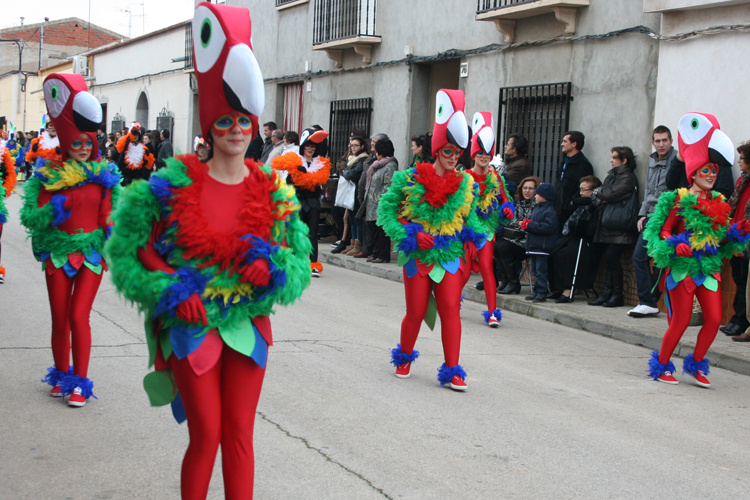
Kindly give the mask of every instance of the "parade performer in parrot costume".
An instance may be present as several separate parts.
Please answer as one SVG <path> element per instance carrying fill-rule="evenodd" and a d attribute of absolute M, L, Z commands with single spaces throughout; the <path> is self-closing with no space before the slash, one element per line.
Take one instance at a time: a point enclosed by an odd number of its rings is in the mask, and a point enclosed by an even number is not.
<path fill-rule="evenodd" d="M 497 328 L 502 318 L 501 310 L 496 307 L 497 299 L 497 287 L 493 265 L 495 233 L 502 226 L 506 226 L 513 220 L 515 213 L 515 205 L 506 188 L 504 180 L 489 164 L 495 153 L 495 135 L 494 120 L 490 112 L 476 112 L 472 121 L 471 158 L 473 162 L 473 168 L 466 171 L 478 186 L 478 194 L 476 211 L 481 232 L 487 235 L 488 241 L 477 253 L 477 259 L 473 264 L 473 271 L 479 271 L 482 277 L 488 309 L 482 314 L 485 321 L 490 327 Z"/>
<path fill-rule="evenodd" d="M 128 133 L 119 139 L 116 144 L 116 150 L 120 153 L 119 158 L 118 165 L 123 178 L 123 185 L 127 185 L 138 179 L 149 179 L 156 159 L 154 155 L 143 142 L 143 131 L 140 123 L 134 122 L 130 127 Z"/>
<path fill-rule="evenodd" d="M 406 313 L 401 326 L 401 343 L 392 351 L 391 362 L 396 368 L 396 376 L 403 379 L 410 376 L 412 363 L 418 358 L 419 352 L 414 349 L 422 320 L 434 325 L 434 307 L 441 318 L 441 332 L 445 361 L 438 371 L 438 382 L 458 391 L 466 391 L 466 372 L 459 364 L 461 333 L 460 309 L 462 288 L 468 281 L 476 254 L 487 242 L 487 235 L 483 233 L 476 214 L 478 188 L 470 175 L 456 170 L 457 160 L 469 143 L 468 125 L 464 113 L 464 95 L 462 91 L 442 89 L 436 94 L 436 111 L 431 150 L 436 164 L 418 163 L 415 167 L 394 174 L 391 186 L 379 201 L 377 222 L 394 241 L 399 253 L 399 265 L 403 266 L 406 307 Z"/>
<path fill-rule="evenodd" d="M 190 440 L 182 465 L 181 483 L 182 499 L 206 499 L 218 447 L 221 445 L 225 497 L 252 499 L 254 474 L 253 428 L 272 338 L 270 316 L 276 304 L 292 304 L 310 283 L 309 240 L 294 191 L 275 171 L 243 157 L 256 132 L 265 101 L 263 78 L 252 47 L 249 9 L 202 2 L 197 6 L 192 23 L 195 68 L 198 86 L 202 135 L 210 149 L 210 158 L 203 164 L 194 153 L 166 160 L 167 166 L 155 172 L 147 182 L 139 180 L 124 189 L 123 199 L 113 216 L 115 229 L 107 247 L 114 285 L 124 297 L 137 303 L 144 315 L 152 372 L 145 377 L 144 386 L 153 406 L 170 405 L 177 422 L 187 420 Z"/>
<path fill-rule="evenodd" d="M 49 129 L 55 130 L 59 138 L 60 159 L 44 155 L 52 148 L 40 147 L 34 152 L 39 156 L 33 177 L 25 183 L 21 220 L 31 237 L 34 255 L 41 263 L 46 280 L 52 317 L 52 347 L 54 363 L 43 381 L 52 386 L 50 395 L 56 397 L 70 395 L 68 405 L 78 407 L 84 406 L 93 393 L 93 383 L 88 377 L 88 372 L 92 340 L 89 319 L 95 297 L 107 265 L 103 257 L 104 244 L 111 231 L 110 213 L 118 194 L 120 177 L 112 163 L 98 160 L 95 131 L 103 118 L 100 102 L 88 92 L 83 76 L 76 74 L 52 74 L 45 78 L 43 86 L 44 96 L 51 121 Z M 70 365 L 71 349 L 73 361 Z"/>
<path fill-rule="evenodd" d="M 722 299 L 720 285 L 722 260 L 743 251 L 747 246 L 750 235 L 750 223 L 744 219 L 736 223 L 730 223 L 730 206 L 721 194 L 712 190 L 719 168 L 731 168 L 734 158 L 734 149 L 731 141 L 721 130 L 716 117 L 710 114 L 692 112 L 683 116 L 678 123 L 678 138 L 680 155 L 685 163 L 686 174 L 691 186 L 662 194 L 644 232 L 649 256 L 653 258 L 655 266 L 662 269 L 660 288 L 665 291 L 669 315 L 669 326 L 664 336 L 660 351 L 653 351 L 649 364 L 649 374 L 653 379 L 675 385 L 679 381 L 674 377 L 675 367 L 670 358 L 690 321 L 694 296 L 699 300 L 703 313 L 704 324 L 699 331 L 694 351 L 685 358 L 682 372 L 690 374 L 700 387 L 709 387 L 709 359 L 704 357 L 715 338 L 722 319 Z"/>
<path fill-rule="evenodd" d="M 0 146 L 0 240 L 2 236 L 3 225 L 8 221 L 8 213 L 5 201 L 13 192 L 17 183 L 16 170 L 15 165 L 10 150 L 5 146 Z M 0 243 L 0 284 L 4 284 L 6 270 L 2 263 L 1 241 Z"/>

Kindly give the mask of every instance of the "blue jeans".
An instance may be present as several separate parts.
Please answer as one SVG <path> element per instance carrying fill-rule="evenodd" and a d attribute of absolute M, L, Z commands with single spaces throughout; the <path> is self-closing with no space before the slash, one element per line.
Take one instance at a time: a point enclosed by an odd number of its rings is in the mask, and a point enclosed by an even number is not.
<path fill-rule="evenodd" d="M 530 254 L 530 272 L 535 277 L 535 281 L 532 295 L 539 295 L 543 297 L 546 297 L 548 293 L 548 255 L 542 255 Z"/>
<path fill-rule="evenodd" d="M 640 304 L 655 308 L 660 295 L 658 290 L 652 291 L 658 280 L 659 271 L 656 267 L 652 273 L 650 266 L 650 258 L 647 253 L 646 244 L 642 231 L 639 235 L 634 251 L 632 259 L 637 281 L 637 290 Z M 644 229 L 648 221 L 647 219 L 644 223 Z"/>
<path fill-rule="evenodd" d="M 363 219 L 360 219 L 355 216 L 355 212 L 347 209 L 348 215 L 348 219 L 351 229 L 352 239 L 359 240 L 357 241 L 363 242 L 364 238 L 364 223 Z"/>

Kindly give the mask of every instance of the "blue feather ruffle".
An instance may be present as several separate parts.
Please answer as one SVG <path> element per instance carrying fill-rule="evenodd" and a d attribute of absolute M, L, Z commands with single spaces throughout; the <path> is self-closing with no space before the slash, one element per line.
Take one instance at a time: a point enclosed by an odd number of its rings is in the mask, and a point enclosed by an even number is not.
<path fill-rule="evenodd" d="M 391 363 L 397 367 L 405 363 L 412 363 L 418 358 L 420 354 L 418 350 L 413 350 L 412 354 L 403 353 L 401 349 L 401 343 L 396 346 L 398 347 L 391 350 Z"/>
<path fill-rule="evenodd" d="M 649 371 L 648 369 L 649 376 L 655 380 L 662 374 L 667 371 L 674 373 L 675 371 L 675 365 L 670 361 L 664 364 L 660 363 L 658 359 L 659 357 L 659 350 L 654 350 L 651 354 L 651 358 L 649 361 Z"/>
<path fill-rule="evenodd" d="M 502 312 L 499 308 L 492 311 L 483 311 L 482 313 L 485 323 L 489 323 L 489 319 L 491 315 L 494 315 L 498 321 L 502 321 Z"/>
<path fill-rule="evenodd" d="M 459 365 L 447 367 L 444 362 L 438 370 L 438 380 L 442 386 L 443 385 L 448 384 L 454 376 L 458 376 L 464 381 L 467 375 L 463 368 Z"/>
<path fill-rule="evenodd" d="M 176 273 L 177 280 L 164 290 L 161 298 L 157 304 L 155 310 L 155 316 L 160 316 L 166 313 L 174 317 L 178 305 L 188 299 L 192 294 L 196 293 L 202 296 L 209 278 L 203 275 L 195 269 L 191 268 L 181 268 Z"/>
<path fill-rule="evenodd" d="M 706 357 L 700 362 L 696 361 L 691 353 L 684 359 L 683 364 L 683 373 L 687 373 L 695 377 L 698 371 L 702 371 L 706 375 L 710 374 L 709 367 L 710 360 Z"/>
<path fill-rule="evenodd" d="M 40 381 L 54 387 L 59 383 L 62 385 L 66 378 L 73 375 L 73 368 L 71 365 L 67 373 L 56 369 L 56 367 L 52 366 L 47 369 L 48 372 L 46 376 Z"/>
<path fill-rule="evenodd" d="M 88 378 L 73 374 L 71 374 L 65 378 L 62 384 L 63 395 L 68 395 L 72 394 L 75 388 L 81 387 L 81 395 L 87 399 L 91 398 L 98 399 L 93 393 L 94 383 Z"/>
<path fill-rule="evenodd" d="M 73 211 L 64 209 L 65 202 L 69 199 L 67 196 L 59 194 L 54 194 L 50 200 L 50 204 L 52 207 L 53 216 L 52 227 L 57 227 L 69 219 Z"/>

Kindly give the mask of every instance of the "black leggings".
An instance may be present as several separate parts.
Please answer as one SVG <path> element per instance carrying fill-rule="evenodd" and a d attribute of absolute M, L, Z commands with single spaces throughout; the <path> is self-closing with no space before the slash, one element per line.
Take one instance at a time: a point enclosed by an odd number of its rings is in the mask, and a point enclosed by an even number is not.
<path fill-rule="evenodd" d="M 522 247 L 513 243 L 506 239 L 499 237 L 495 239 L 494 248 L 494 255 L 499 277 L 511 280 L 517 280 L 521 266 L 520 263 L 526 259 L 525 249 Z"/>
<path fill-rule="evenodd" d="M 623 285 L 623 269 L 620 260 L 621 254 L 627 245 L 623 244 L 603 244 L 601 248 L 603 257 L 605 261 L 606 268 L 610 275 L 610 282 L 611 286 L 622 291 Z"/>
<path fill-rule="evenodd" d="M 312 247 L 312 252 L 310 255 L 311 262 L 318 262 L 318 239 L 317 235 L 320 218 L 320 208 L 313 208 L 305 210 L 304 207 L 300 212 L 300 219 L 309 227 L 309 236 Z"/>

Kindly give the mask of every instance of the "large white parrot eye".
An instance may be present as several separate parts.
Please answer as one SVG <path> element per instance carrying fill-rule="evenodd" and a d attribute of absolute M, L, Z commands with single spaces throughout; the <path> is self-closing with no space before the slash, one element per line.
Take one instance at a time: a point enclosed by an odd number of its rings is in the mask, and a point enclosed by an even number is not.
<path fill-rule="evenodd" d="M 435 121 L 439 124 L 443 124 L 447 122 L 454 113 L 454 108 L 448 95 L 448 94 L 443 91 L 439 91 L 436 96 L 436 106 Z"/>
<path fill-rule="evenodd" d="M 678 129 L 683 142 L 686 144 L 693 144 L 703 139 L 712 128 L 713 126 L 710 120 L 704 116 L 696 113 L 688 113 L 681 118 L 678 125 Z"/>
<path fill-rule="evenodd" d="M 45 101 L 52 117 L 57 118 L 62 112 L 70 97 L 70 90 L 61 80 L 55 79 L 50 79 L 45 82 L 43 86 Z"/>
<path fill-rule="evenodd" d="M 476 112 L 474 116 L 473 115 L 472 125 L 472 129 L 475 134 L 485 123 L 484 117 L 483 116 L 480 112 Z"/>
<path fill-rule="evenodd" d="M 213 12 L 207 7 L 201 6 L 196 9 L 192 23 L 193 44 L 195 56 L 195 63 L 197 71 L 204 73 L 210 70 L 217 61 L 226 42 L 226 36 L 219 21 Z"/>

